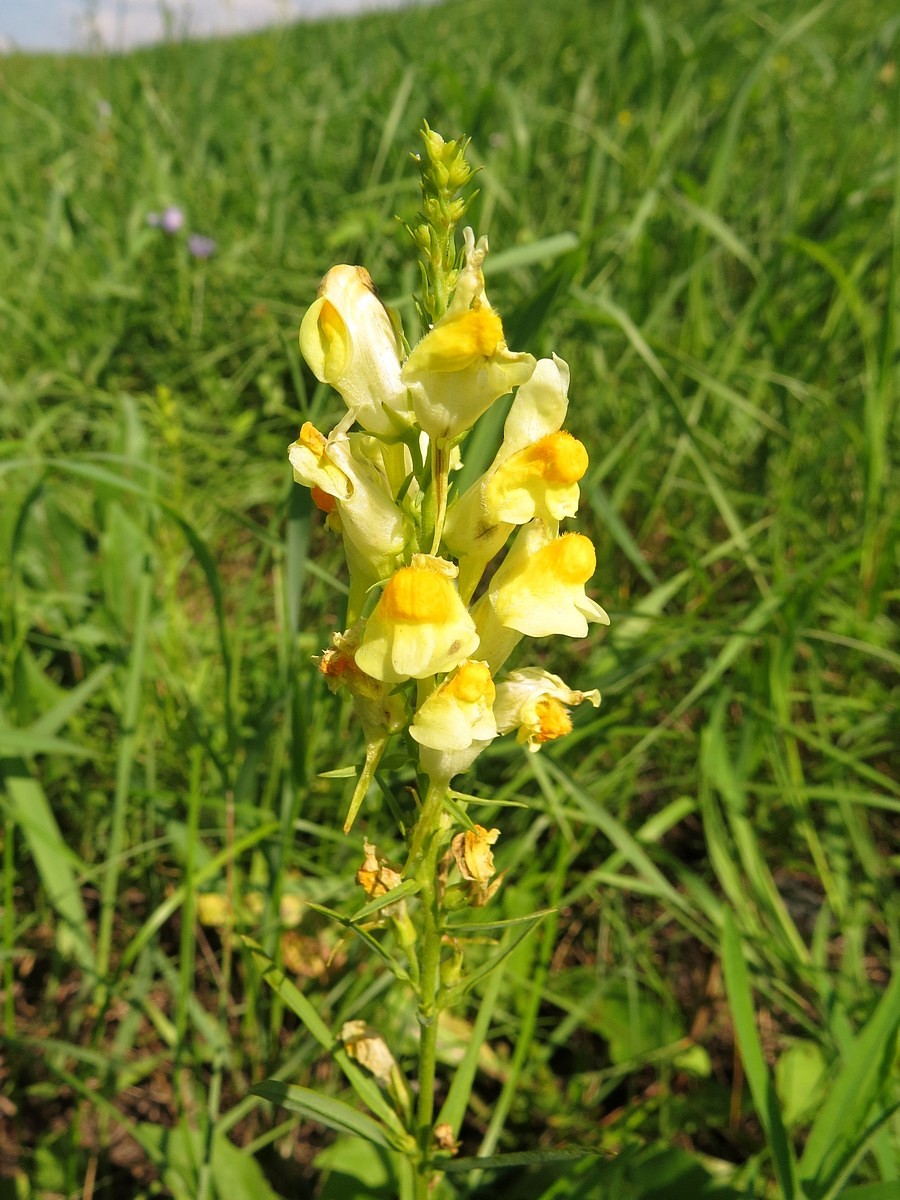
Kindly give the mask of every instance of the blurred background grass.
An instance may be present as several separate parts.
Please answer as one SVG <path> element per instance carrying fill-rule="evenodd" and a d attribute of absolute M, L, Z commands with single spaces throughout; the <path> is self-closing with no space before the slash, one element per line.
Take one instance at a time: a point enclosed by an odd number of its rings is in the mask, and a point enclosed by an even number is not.
<path fill-rule="evenodd" d="M 415 1032 L 367 954 L 303 906 L 311 899 L 352 913 L 363 832 L 386 850 L 405 780 L 371 798 L 350 840 L 337 833 L 349 785 L 317 774 L 360 759 L 359 733 L 308 662 L 343 619 L 340 555 L 290 479 L 284 449 L 306 418 L 328 429 L 341 407 L 300 363 L 295 329 L 332 262 L 363 262 L 414 333 L 415 261 L 397 221 L 418 207 L 412 152 L 422 117 L 447 136 L 470 135 L 481 188 L 472 221 L 493 243 L 489 290 L 514 348 L 563 355 L 573 368 L 569 427 L 592 451 L 579 526 L 599 549 L 593 592 L 613 616 L 608 634 L 546 650 L 545 665 L 605 698 L 568 739 L 531 758 L 501 742 L 463 785 L 487 800 L 477 819 L 502 826 L 500 916 L 557 908 L 508 961 L 499 983 L 447 1028 L 443 1054 L 451 1063 L 480 1009 L 494 1017 L 463 1140 L 468 1152 L 585 1144 L 625 1163 L 615 1180 L 563 1171 L 503 1176 L 509 1195 L 771 1195 L 782 1151 L 735 1051 L 736 999 L 721 983 L 720 938 L 731 912 L 756 1005 L 755 1024 L 790 1144 L 796 1148 L 853 1055 L 898 956 L 896 718 L 897 528 L 896 433 L 900 108 L 897 75 L 899 20 L 891 3 L 564 3 L 452 0 L 441 6 L 102 58 L 11 56 L 0 61 L 0 331 L 0 767 L 3 777 L 3 1102 L 0 1119 L 0 1196 L 291 1195 L 378 1196 L 377 1162 L 352 1168 L 350 1149 L 312 1163 L 328 1137 L 246 1097 L 250 1085 L 272 1071 L 327 1089 L 338 1085 L 305 1036 L 259 983 L 231 930 L 246 929 L 283 961 L 330 1023 L 368 1015 L 409 1055 Z M 859 1093 L 861 1141 L 843 1177 L 813 1147 L 808 1195 L 823 1200 L 846 1185 L 900 1186 L 900 1130 L 886 1033 L 886 1069 Z M 170 204 L 185 210 L 187 226 L 172 237 L 146 220 Z M 474 472 L 498 418 L 491 413 L 466 454 Z M 212 258 L 191 257 L 188 231 L 216 239 Z"/>

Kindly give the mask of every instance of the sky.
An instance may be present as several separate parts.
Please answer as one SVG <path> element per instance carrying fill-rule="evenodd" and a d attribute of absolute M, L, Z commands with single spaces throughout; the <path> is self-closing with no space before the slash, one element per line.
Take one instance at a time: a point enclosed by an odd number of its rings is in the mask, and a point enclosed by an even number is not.
<path fill-rule="evenodd" d="M 0 0 L 0 50 L 18 49 L 59 51 L 85 49 L 99 42 L 108 49 L 118 50 L 162 40 L 167 26 L 178 36 L 224 34 L 262 27 L 279 22 L 396 7 L 409 0 Z"/>

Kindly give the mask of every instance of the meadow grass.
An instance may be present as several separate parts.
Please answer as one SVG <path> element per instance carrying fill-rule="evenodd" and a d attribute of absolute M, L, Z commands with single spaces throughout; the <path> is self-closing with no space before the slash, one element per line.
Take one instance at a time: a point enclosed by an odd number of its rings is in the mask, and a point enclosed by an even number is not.
<path fill-rule="evenodd" d="M 570 427 L 592 452 L 580 523 L 598 547 L 593 593 L 613 617 L 608 633 L 548 652 L 545 665 L 605 698 L 570 737 L 534 756 L 497 742 L 464 785 L 483 800 L 475 819 L 504 826 L 496 858 L 507 874 L 492 920 L 551 910 L 442 1030 L 441 1061 L 465 1066 L 441 1105 L 462 1114 L 467 1153 L 586 1147 L 590 1158 L 450 1176 L 448 1196 L 768 1197 L 891 1200 L 900 1186 L 898 912 L 896 405 L 900 284 L 900 23 L 890 3 L 614 3 L 454 0 L 438 7 L 99 58 L 10 56 L 0 61 L 0 329 L 0 770 L 3 780 L 3 1100 L 0 1104 L 0 1196 L 228 1197 L 393 1195 L 389 1161 L 249 1095 L 266 1075 L 340 1094 L 340 1079 L 295 1015 L 309 1003 L 331 1029 L 364 1014 L 411 1054 L 416 1030 L 371 953 L 308 906 L 355 912 L 363 831 L 382 843 L 409 781 L 401 773 L 368 800 L 350 839 L 340 833 L 349 782 L 322 775 L 360 760 L 361 734 L 309 665 L 343 617 L 341 555 L 287 470 L 286 447 L 304 419 L 328 429 L 341 405 L 300 363 L 295 329 L 332 262 L 363 262 L 411 329 L 415 258 L 395 215 L 410 220 L 419 200 L 408 160 L 422 117 L 449 137 L 468 133 L 481 172 L 472 223 L 492 240 L 488 286 L 514 348 L 561 353 L 573 368 Z M 207 261 L 145 219 L 172 203 L 219 246 Z M 249 933 L 300 989 L 269 990 L 236 932 Z M 463 474 L 479 471 L 503 417 L 498 409 L 472 433 Z"/>

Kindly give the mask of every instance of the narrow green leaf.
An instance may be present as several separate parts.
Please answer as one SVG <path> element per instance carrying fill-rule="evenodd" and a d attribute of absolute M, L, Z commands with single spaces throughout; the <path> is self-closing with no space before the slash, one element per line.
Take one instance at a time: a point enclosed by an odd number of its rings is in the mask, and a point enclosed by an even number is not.
<path fill-rule="evenodd" d="M 840 1200 L 896 1200 L 900 1187 L 897 1180 L 858 1186 L 843 1190 L 840 1194 Z"/>
<path fill-rule="evenodd" d="M 244 935 L 242 941 L 251 953 L 264 980 L 276 993 L 284 1004 L 301 1020 L 307 1030 L 323 1048 L 330 1053 L 359 1097 L 367 1106 L 392 1132 L 392 1145 L 400 1149 L 412 1142 L 398 1116 L 385 1099 L 374 1079 L 364 1073 L 351 1059 L 311 1003 L 272 961 L 258 944 Z"/>
<path fill-rule="evenodd" d="M 67 740 L 31 730 L 3 728 L 0 731 L 0 757 L 13 757 L 21 755 L 66 755 L 76 757 L 93 757 L 93 752 L 87 748 Z"/>
<path fill-rule="evenodd" d="M 359 774 L 359 767 L 356 765 L 350 765 L 318 773 L 317 777 L 323 779 L 341 779 L 356 778 Z"/>
<path fill-rule="evenodd" d="M 648 585 L 655 587 L 658 583 L 658 579 L 604 489 L 598 483 L 588 487 L 590 506 L 602 523 L 602 526 L 616 542 L 622 551 Z"/>
<path fill-rule="evenodd" d="M 109 678 L 113 671 L 112 663 L 104 663 L 87 678 L 67 692 L 60 701 L 29 726 L 28 731 L 31 735 L 55 736 L 72 717 L 79 711 L 94 692 Z"/>
<path fill-rule="evenodd" d="M 385 117 L 378 148 L 368 179 L 368 188 L 373 189 L 381 182 L 382 175 L 389 153 L 394 145 L 416 79 L 417 65 L 409 64 L 395 92 L 391 106 Z"/>
<path fill-rule="evenodd" d="M 497 969 L 492 974 L 483 995 L 479 997 L 476 1019 L 462 1058 L 454 1071 L 447 1097 L 440 1111 L 436 1124 L 448 1123 L 454 1131 L 454 1137 L 458 1134 L 468 1108 L 481 1050 L 486 1041 L 504 974 L 503 969 Z"/>
<path fill-rule="evenodd" d="M 799 1200 L 802 1195 L 798 1185 L 796 1161 L 783 1123 L 773 1082 L 769 1074 L 756 1027 L 752 993 L 741 941 L 730 911 L 726 910 L 721 951 L 726 991 L 748 1082 L 756 1110 L 765 1132 L 784 1200 Z"/>
<path fill-rule="evenodd" d="M 744 785 L 730 755 L 724 732 L 724 716 L 731 697 L 726 689 L 717 695 L 701 739 L 701 800 L 708 843 L 718 876 L 734 905 L 743 905 L 748 884 L 755 899 L 768 918 L 770 927 L 782 932 L 789 955 L 801 963 L 809 962 L 809 953 L 776 885 L 750 819 Z M 724 816 L 732 836 L 728 840 L 720 812 L 710 791 L 713 787 L 722 796 Z M 735 846 L 744 872 L 739 871 L 734 852 Z"/>
<path fill-rule="evenodd" d="M 563 255 L 577 248 L 579 244 L 579 237 L 570 231 L 548 236 L 521 246 L 517 246 L 489 255 L 485 263 L 484 273 L 486 278 L 494 277 L 512 270 L 545 262 Z"/>
<path fill-rule="evenodd" d="M 101 977 L 106 977 L 111 957 L 114 919 L 129 803 L 131 796 L 131 775 L 139 741 L 139 730 L 153 588 L 153 569 L 150 556 L 141 554 L 140 574 L 134 582 L 135 592 L 131 651 L 123 689 L 121 721 L 118 733 L 115 786 L 106 861 L 101 882 L 100 913 L 97 936 L 97 970 Z"/>
<path fill-rule="evenodd" d="M 407 983 L 410 983 L 410 976 L 399 960 L 394 957 L 370 932 L 358 925 L 358 917 L 348 918 L 334 910 L 311 901 L 307 901 L 307 908 L 319 914 L 351 931 L 365 943 L 373 953 L 377 955 L 389 968 L 397 979 Z"/>
<path fill-rule="evenodd" d="M 669 194 L 674 201 L 696 224 L 704 229 L 731 254 L 740 261 L 756 276 L 762 275 L 762 267 L 758 259 L 724 220 L 711 210 L 694 202 L 673 188 Z"/>
<path fill-rule="evenodd" d="M 396 1142 L 388 1130 L 370 1117 L 337 1098 L 327 1096 L 307 1088 L 289 1084 L 273 1079 L 268 1079 L 251 1088 L 252 1093 L 302 1116 L 317 1121 L 340 1132 L 356 1135 L 374 1144 L 387 1148 L 396 1148 Z"/>
<path fill-rule="evenodd" d="M 554 908 L 545 908 L 520 917 L 500 919 L 492 921 L 448 921 L 446 925 L 447 930 L 456 933 L 468 933 L 475 934 L 489 930 L 506 929 L 526 923 L 530 924 L 558 911 Z"/>
<path fill-rule="evenodd" d="M 605 835 L 644 881 L 651 885 L 652 892 L 683 910 L 686 906 L 684 899 L 669 882 L 632 835 L 611 813 L 602 803 L 593 797 L 555 763 L 549 760 L 540 762 L 538 756 L 534 755 L 528 758 L 528 765 L 538 777 L 549 777 L 559 784 L 580 807 L 589 821 Z"/>
<path fill-rule="evenodd" d="M 59 936 L 61 952 L 71 954 L 83 969 L 93 973 L 95 963 L 87 916 L 76 876 L 72 868 L 74 855 L 65 842 L 43 789 L 38 781 L 31 776 L 25 763 L 19 757 L 0 758 L 0 776 L 11 802 L 12 811 L 22 830 L 50 903 L 62 920 Z"/>
<path fill-rule="evenodd" d="M 354 913 L 348 920 L 352 923 L 358 923 L 379 912 L 384 908 L 418 892 L 421 886 L 415 879 L 408 879 L 384 895 L 372 900 Z"/>
<path fill-rule="evenodd" d="M 559 1162 L 572 1162 L 599 1157 L 598 1151 L 583 1149 L 547 1149 L 499 1154 L 482 1157 L 459 1158 L 446 1161 L 441 1160 L 439 1165 L 443 1171 L 454 1174 L 474 1170 L 492 1170 L 526 1166 L 536 1166 Z"/>
<path fill-rule="evenodd" d="M 455 990 L 468 991 L 481 979 L 497 968 L 537 926 L 541 919 L 556 910 L 546 910 L 542 913 L 531 918 L 522 931 L 503 945 L 499 953 L 495 955 L 470 975 L 464 977 Z"/>
<path fill-rule="evenodd" d="M 857 1143 L 866 1134 L 873 1107 L 889 1079 L 893 1064 L 900 1021 L 900 973 L 896 973 L 882 996 L 872 1016 L 852 1045 L 845 1051 L 843 1067 L 828 1091 L 827 1098 L 812 1127 L 800 1163 L 802 1177 L 811 1182 L 809 1191 L 817 1195 L 825 1193 L 842 1172 L 845 1161 L 855 1154 Z"/>

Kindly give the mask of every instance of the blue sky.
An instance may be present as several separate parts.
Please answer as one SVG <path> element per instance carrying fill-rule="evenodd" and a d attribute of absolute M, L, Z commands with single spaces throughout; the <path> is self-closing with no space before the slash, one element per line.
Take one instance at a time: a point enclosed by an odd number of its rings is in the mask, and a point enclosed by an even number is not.
<path fill-rule="evenodd" d="M 177 33 L 201 35 L 236 32 L 285 21 L 399 6 L 406 0 L 164 0 L 60 0 L 0 0 L 0 48 L 19 48 L 25 50 L 59 50 L 84 48 L 99 39 L 106 48 L 121 49 L 162 39 L 165 27 L 163 10 L 168 9 Z"/>

